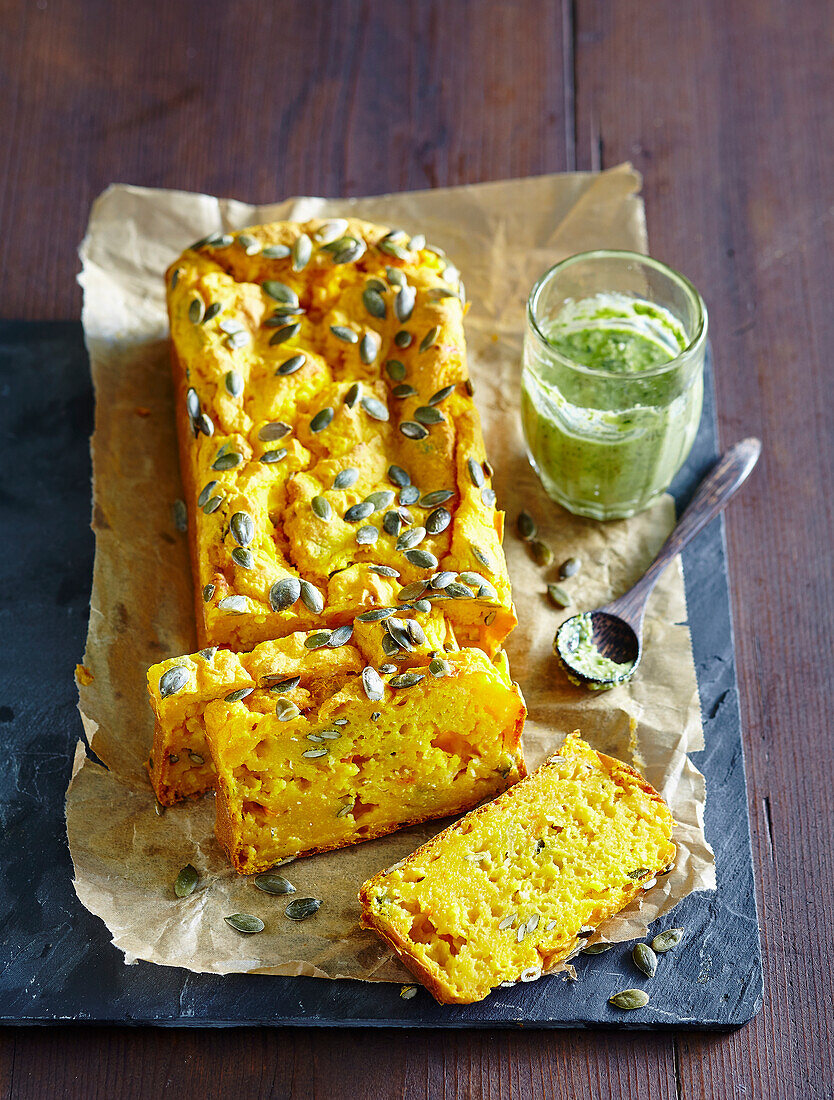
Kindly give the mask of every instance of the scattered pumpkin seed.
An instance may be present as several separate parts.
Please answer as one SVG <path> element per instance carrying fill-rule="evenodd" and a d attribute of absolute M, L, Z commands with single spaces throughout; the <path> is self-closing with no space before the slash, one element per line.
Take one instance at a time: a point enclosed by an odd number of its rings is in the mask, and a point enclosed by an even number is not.
<path fill-rule="evenodd" d="M 301 599 L 306 608 L 312 613 L 318 615 L 324 610 L 324 600 L 319 590 L 308 581 L 302 579 L 300 583 L 301 593 Z"/>
<path fill-rule="evenodd" d="M 340 340 L 349 344 L 356 344 L 359 340 L 357 333 L 349 327 L 341 325 L 331 325 L 330 330 L 335 337 Z"/>
<path fill-rule="evenodd" d="M 454 599 L 470 599 L 474 598 L 475 594 L 471 589 L 457 582 L 453 581 L 445 587 L 445 593 Z"/>
<path fill-rule="evenodd" d="M 282 282 L 274 280 L 266 280 L 261 284 L 264 291 L 268 296 L 281 303 L 295 307 L 299 305 L 299 301 L 297 293 L 290 287 Z"/>
<path fill-rule="evenodd" d="M 455 387 L 453 383 L 452 385 L 448 385 L 438 390 L 429 398 L 428 403 L 429 406 L 435 406 L 441 403 L 449 397 L 454 391 Z"/>
<path fill-rule="evenodd" d="M 602 953 L 609 950 L 614 946 L 612 943 L 600 942 L 582 948 L 581 954 L 588 955 L 594 955 Z"/>
<path fill-rule="evenodd" d="M 263 464 L 273 464 L 278 462 L 285 458 L 288 452 L 286 448 L 280 448 L 278 449 L 268 450 L 261 455 L 259 461 Z"/>
<path fill-rule="evenodd" d="M 395 346 L 401 349 L 404 349 L 410 346 L 413 341 L 413 337 L 412 334 L 405 330 L 400 330 L 395 334 L 394 341 Z"/>
<path fill-rule="evenodd" d="M 439 334 L 439 326 L 433 326 L 424 336 L 419 346 L 419 352 L 423 353 L 429 349 L 433 345 Z"/>
<path fill-rule="evenodd" d="M 217 608 L 222 611 L 226 611 L 237 614 L 247 613 L 248 605 L 245 597 L 241 595 L 230 595 L 220 600 L 217 605 Z"/>
<path fill-rule="evenodd" d="M 179 692 L 187 684 L 189 677 L 189 671 L 185 666 L 179 665 L 174 665 L 163 673 L 159 681 L 159 692 L 162 699 L 166 698 Z"/>
<path fill-rule="evenodd" d="M 335 218 L 324 222 L 314 234 L 316 241 L 322 245 L 330 244 L 343 236 L 347 230 L 348 226 L 347 220 L 342 218 Z"/>
<path fill-rule="evenodd" d="M 224 917 L 225 922 L 231 927 L 241 933 L 248 934 L 253 934 L 263 931 L 265 926 L 263 921 L 256 916 L 249 914 L 241 913 L 237 913 L 232 915 Z"/>
<path fill-rule="evenodd" d="M 350 409 L 353 409 L 361 393 L 361 384 L 357 382 L 352 384 L 346 392 L 343 401 L 346 406 Z"/>
<path fill-rule="evenodd" d="M 537 526 L 532 516 L 523 509 L 517 517 L 517 529 L 520 537 L 526 541 L 529 541 L 535 538 L 537 534 Z"/>
<path fill-rule="evenodd" d="M 435 425 L 445 421 L 445 416 L 437 409 L 431 406 L 420 406 L 414 410 L 413 416 L 415 420 L 424 425 Z"/>
<path fill-rule="evenodd" d="M 386 275 L 391 285 L 400 288 L 406 284 L 406 278 L 405 273 L 401 270 L 392 266 L 386 266 Z"/>
<path fill-rule="evenodd" d="M 395 386 L 392 390 L 392 394 L 396 399 L 401 400 L 411 397 L 417 396 L 417 390 L 411 385 L 406 383 L 402 383 Z"/>
<path fill-rule="evenodd" d="M 427 550 L 421 549 L 411 549 L 405 551 L 405 557 L 410 563 L 418 568 L 425 569 L 435 569 L 438 564 L 438 560 L 436 556 Z"/>
<path fill-rule="evenodd" d="M 401 530 L 403 521 L 401 515 L 397 512 L 392 510 L 386 512 L 383 518 L 382 525 L 384 532 L 394 537 L 398 536 Z"/>
<path fill-rule="evenodd" d="M 299 322 L 295 322 L 283 326 L 277 329 L 270 338 L 269 343 L 272 346 L 283 343 L 295 337 L 299 333 L 301 326 Z"/>
<path fill-rule="evenodd" d="M 315 914 L 320 908 L 322 904 L 322 900 L 314 898 L 309 897 L 293 899 L 285 909 L 285 915 L 292 920 L 303 920 Z"/>
<path fill-rule="evenodd" d="M 451 522 L 451 515 L 449 511 L 442 507 L 438 507 L 430 513 L 425 522 L 426 531 L 431 535 L 437 535 L 446 529 Z"/>
<path fill-rule="evenodd" d="M 655 953 L 664 953 L 671 950 L 679 944 L 683 937 L 685 929 L 681 927 L 674 927 L 668 929 L 654 937 L 651 946 Z"/>
<path fill-rule="evenodd" d="M 322 647 L 327 644 L 332 632 L 327 630 L 322 631 L 316 631 L 312 633 L 305 639 L 304 644 L 305 648 L 310 649 L 317 649 Z"/>
<path fill-rule="evenodd" d="M 609 997 L 609 1003 L 623 1010 L 632 1010 L 645 1007 L 649 1001 L 649 996 L 644 990 L 638 989 L 627 989 Z"/>
<path fill-rule="evenodd" d="M 366 413 L 374 419 L 378 421 L 386 422 L 389 418 L 389 412 L 387 406 L 375 397 L 369 395 L 362 397 L 361 404 Z"/>
<path fill-rule="evenodd" d="M 276 370 L 276 375 L 286 376 L 294 373 L 300 369 L 306 361 L 306 355 L 302 354 L 297 354 L 284 361 Z"/>
<path fill-rule="evenodd" d="M 381 607 L 372 609 L 357 616 L 357 620 L 361 622 L 375 622 L 380 621 L 389 617 L 395 613 L 395 609 L 388 607 Z"/>
<path fill-rule="evenodd" d="M 408 322 L 412 316 L 416 301 L 416 288 L 404 282 L 401 286 L 396 296 L 394 303 L 395 312 L 398 320 L 402 323 Z"/>
<path fill-rule="evenodd" d="M 322 521 L 327 522 L 332 518 L 332 508 L 328 500 L 320 495 L 312 497 L 311 504 L 311 509 L 316 516 Z"/>
<path fill-rule="evenodd" d="M 360 343 L 360 358 L 365 365 L 371 365 L 375 362 L 380 350 L 381 342 L 379 336 L 373 332 L 366 332 L 363 336 Z"/>
<path fill-rule="evenodd" d="M 312 243 L 307 234 L 302 233 L 293 244 L 291 251 L 292 259 L 292 267 L 294 271 L 298 272 L 304 269 L 311 258 L 312 252 Z"/>
<path fill-rule="evenodd" d="M 175 289 L 181 273 L 182 269 L 178 268 L 173 273 L 170 283 L 170 288 L 171 290 Z"/>
<path fill-rule="evenodd" d="M 206 310 L 201 323 L 204 324 L 213 319 L 220 311 L 222 307 L 221 303 L 217 302 L 211 302 Z"/>
<path fill-rule="evenodd" d="M 382 576 L 390 578 L 399 578 L 399 571 L 390 566 L 379 564 L 372 564 L 367 567 L 369 572 Z"/>
<path fill-rule="evenodd" d="M 372 316 L 379 319 L 385 319 L 387 314 L 387 309 L 385 301 L 378 289 L 371 287 L 367 287 L 363 292 L 362 299 L 367 312 Z"/>
<path fill-rule="evenodd" d="M 277 613 L 286 609 L 294 604 L 301 595 L 301 583 L 299 579 L 294 577 L 284 577 L 272 585 L 269 592 L 269 599 L 272 610 Z"/>
<path fill-rule="evenodd" d="M 357 530 L 355 538 L 357 545 L 372 545 L 377 542 L 379 535 L 379 529 L 372 525 L 364 525 Z"/>
<path fill-rule="evenodd" d="M 276 703 L 276 716 L 280 722 L 285 722 L 292 721 L 300 716 L 300 711 L 298 707 L 289 700 L 279 697 Z"/>
<path fill-rule="evenodd" d="M 481 490 L 481 499 L 485 506 L 490 508 L 495 506 L 497 498 L 494 490 L 488 486 L 484 486 Z"/>
<path fill-rule="evenodd" d="M 235 547 L 231 553 L 231 557 L 235 564 L 244 569 L 252 569 L 254 565 L 254 560 L 252 552 L 249 549 L 241 547 Z"/>
<path fill-rule="evenodd" d="M 397 689 L 408 688 L 414 686 L 424 679 L 424 674 L 411 671 L 405 672 L 391 678 L 388 682 L 390 687 Z"/>
<path fill-rule="evenodd" d="M 553 559 L 553 553 L 550 547 L 542 541 L 536 539 L 529 542 L 530 552 L 533 559 L 538 566 L 545 567 L 550 565 Z"/>
<path fill-rule="evenodd" d="M 426 536 L 427 528 L 418 526 L 406 531 L 401 534 L 398 539 L 395 547 L 398 552 L 403 552 L 417 547 L 423 540 Z"/>
<path fill-rule="evenodd" d="M 575 575 L 579 570 L 581 566 L 581 560 L 575 557 L 571 557 L 562 563 L 559 569 L 559 577 L 563 580 L 567 579 Z"/>
<path fill-rule="evenodd" d="M 203 756 L 195 751 L 189 750 L 188 755 L 191 762 L 199 766 L 203 765 L 205 761 Z"/>
<path fill-rule="evenodd" d="M 384 682 L 380 676 L 374 668 L 370 666 L 366 666 L 362 672 L 362 677 L 363 687 L 367 696 L 370 701 L 379 701 L 383 699 L 384 695 Z"/>
<path fill-rule="evenodd" d="M 175 529 L 181 533 L 187 530 L 188 523 L 187 508 L 183 500 L 179 499 L 174 502 L 172 508 L 173 520 Z"/>
<path fill-rule="evenodd" d="M 332 407 L 325 407 L 312 417 L 309 424 L 310 432 L 317 433 L 327 428 L 333 420 L 334 415 L 334 411 Z"/>
<path fill-rule="evenodd" d="M 232 536 L 239 545 L 243 547 L 247 546 L 254 540 L 255 528 L 254 523 L 251 516 L 246 511 L 238 511 L 232 516 L 230 522 L 230 532 Z"/>
<path fill-rule="evenodd" d="M 254 689 L 251 687 L 245 687 L 231 692 L 224 697 L 224 701 L 228 703 L 234 703 L 242 700 L 252 694 Z"/>
<path fill-rule="evenodd" d="M 565 608 L 569 606 L 571 602 L 570 595 L 559 585 L 555 583 L 547 584 L 547 592 L 550 599 L 558 608 Z"/>
<path fill-rule="evenodd" d="M 292 253 L 288 246 L 281 244 L 275 244 L 264 247 L 261 254 L 264 258 L 273 259 L 282 259 L 287 258 Z"/>
<path fill-rule="evenodd" d="M 420 497 L 420 492 L 416 486 L 408 485 L 401 490 L 398 499 L 398 503 L 403 506 L 406 506 L 417 503 Z"/>
<path fill-rule="evenodd" d="M 632 952 L 632 959 L 636 967 L 648 977 L 653 978 L 656 972 L 658 963 L 657 956 L 653 949 L 644 943 L 640 942 L 635 945 Z"/>
<path fill-rule="evenodd" d="M 177 898 L 184 898 L 188 896 L 193 892 L 197 885 L 199 878 L 197 870 L 189 863 L 180 870 L 176 878 L 174 885 L 174 893 Z"/>
<path fill-rule="evenodd" d="M 507 915 L 500 921 L 498 926 L 499 930 L 504 930 L 512 927 L 519 916 L 517 912 L 514 912 Z"/>
<path fill-rule="evenodd" d="M 200 656 L 210 664 L 216 654 L 218 646 L 210 647 L 198 651 Z"/>
<path fill-rule="evenodd" d="M 358 479 L 360 473 L 356 468 L 348 467 L 341 470 L 334 479 L 332 488 L 336 490 L 342 490 L 352 487 Z"/>
<path fill-rule="evenodd" d="M 642 867 L 627 873 L 627 877 L 635 881 L 639 880 L 650 874 L 650 869 Z"/>
<path fill-rule="evenodd" d="M 372 502 L 366 501 L 362 501 L 350 506 L 345 512 L 343 517 L 346 522 L 351 523 L 359 522 L 367 518 L 375 512 L 375 506 Z"/>
<path fill-rule="evenodd" d="M 353 624 L 346 624 L 335 628 L 330 634 L 326 642 L 327 646 L 331 648 L 338 648 L 350 641 L 353 633 Z"/>
<path fill-rule="evenodd" d="M 275 693 L 284 693 L 293 690 L 300 682 L 300 676 L 282 677 L 277 680 L 273 680 L 272 674 L 269 674 L 263 678 L 264 686 L 268 687 L 269 690 Z"/>
<path fill-rule="evenodd" d="M 215 495 L 210 497 L 203 506 L 202 511 L 207 515 L 213 514 L 221 505 L 223 501 L 223 497 L 220 495 Z"/>
<path fill-rule="evenodd" d="M 451 675 L 452 669 L 451 665 L 445 660 L 441 658 L 435 658 L 430 661 L 429 670 L 432 676 L 439 678 Z"/>
<path fill-rule="evenodd" d="M 417 987 L 414 986 L 405 985 L 401 987 L 400 993 L 400 997 L 407 1000 L 415 997 L 417 993 Z"/>
<path fill-rule="evenodd" d="M 421 497 L 419 502 L 421 507 L 432 509 L 447 502 L 455 496 L 455 492 L 447 489 L 438 489 L 425 494 Z"/>
<path fill-rule="evenodd" d="M 258 430 L 258 439 L 264 442 L 273 442 L 281 439 L 291 432 L 291 426 L 281 421 L 267 422 Z"/>
<path fill-rule="evenodd" d="M 190 303 L 188 311 L 189 320 L 194 324 L 199 324 L 203 318 L 204 310 L 204 304 L 202 300 L 198 298 L 194 298 Z"/>
<path fill-rule="evenodd" d="M 260 890 L 271 895 L 277 895 L 279 896 L 296 893 L 296 889 L 286 878 L 271 871 L 267 871 L 255 876 L 254 881 L 254 885 Z"/>
<path fill-rule="evenodd" d="M 204 586 L 202 593 L 204 602 L 209 602 L 212 598 L 214 594 L 216 587 L 214 583 L 209 583 Z"/>
<path fill-rule="evenodd" d="M 400 382 L 406 377 L 406 369 L 404 364 L 400 360 L 392 359 L 386 360 L 385 368 L 386 372 L 391 380 L 395 382 Z"/>

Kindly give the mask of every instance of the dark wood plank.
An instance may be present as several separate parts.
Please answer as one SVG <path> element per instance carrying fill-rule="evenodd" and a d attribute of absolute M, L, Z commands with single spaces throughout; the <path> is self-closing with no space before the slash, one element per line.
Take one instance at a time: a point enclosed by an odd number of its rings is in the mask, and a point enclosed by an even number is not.
<path fill-rule="evenodd" d="M 834 279 L 834 155 L 830 107 L 834 93 L 834 14 L 826 4 L 783 5 L 776 0 L 653 4 L 649 24 L 640 0 L 611 4 L 600 1 L 579 3 L 577 66 L 578 148 L 588 168 L 601 144 L 606 166 L 629 157 L 643 171 L 652 252 L 688 273 L 708 299 L 715 352 L 719 415 L 724 444 L 753 433 L 765 441 L 761 465 L 728 514 L 730 563 L 734 587 L 736 636 L 766 971 L 764 1012 L 750 1026 L 727 1038 L 686 1034 L 678 1043 L 682 1096 L 701 1098 L 733 1095 L 830 1096 L 834 1077 L 831 1016 L 832 970 L 811 945 L 830 941 L 834 924 L 832 881 L 834 821 L 828 809 L 832 772 L 829 701 L 832 694 L 832 509 L 830 482 L 834 461 L 830 354 L 834 333 L 829 289 Z"/>

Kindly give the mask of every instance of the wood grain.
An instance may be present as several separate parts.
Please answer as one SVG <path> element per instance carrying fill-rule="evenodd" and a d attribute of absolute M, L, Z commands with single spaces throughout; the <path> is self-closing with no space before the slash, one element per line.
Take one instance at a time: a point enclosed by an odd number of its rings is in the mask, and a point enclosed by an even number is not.
<path fill-rule="evenodd" d="M 629 158 L 643 171 L 652 252 L 687 273 L 704 292 L 710 311 L 724 443 L 752 434 L 763 438 L 764 458 L 729 513 L 729 543 L 766 975 L 765 1009 L 752 1024 L 732 1035 L 579 1033 L 219 1032 L 63 1029 L 6 1031 L 0 1035 L 0 1097 L 146 1097 L 170 1087 L 180 1096 L 429 1098 L 608 1098 L 832 1097 L 832 973 L 826 950 L 834 935 L 834 819 L 830 807 L 832 756 L 828 700 L 832 697 L 832 420 L 830 350 L 834 345 L 834 140 L 834 11 L 822 0 L 700 0 L 575 0 L 427 0 L 270 3 L 242 0 L 140 4 L 117 0 L 0 0 L 0 315 L 23 318 L 77 317 L 76 252 L 92 199 L 112 180 L 205 191 L 261 202 L 296 193 L 359 194 L 610 165 Z"/>

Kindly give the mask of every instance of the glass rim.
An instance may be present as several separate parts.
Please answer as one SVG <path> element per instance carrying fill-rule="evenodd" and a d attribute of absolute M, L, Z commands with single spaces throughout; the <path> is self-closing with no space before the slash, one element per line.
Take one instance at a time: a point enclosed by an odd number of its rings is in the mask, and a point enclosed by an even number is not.
<path fill-rule="evenodd" d="M 688 278 L 667 264 L 650 256 L 630 250 L 598 249 L 573 254 L 550 267 L 536 280 L 527 298 L 527 317 L 529 326 L 550 355 L 569 368 L 591 377 L 617 379 L 625 383 L 658 376 L 672 372 L 697 353 L 705 342 L 708 326 L 708 315 L 706 306 L 698 290 Z M 696 333 L 689 342 L 672 360 L 644 370 L 631 372 L 625 375 L 621 372 L 597 369 L 577 362 L 564 355 L 549 342 L 541 330 L 536 319 L 535 310 L 540 294 L 553 276 L 575 263 L 580 261 L 610 259 L 637 262 L 652 268 L 680 286 L 695 306 L 697 318 Z"/>

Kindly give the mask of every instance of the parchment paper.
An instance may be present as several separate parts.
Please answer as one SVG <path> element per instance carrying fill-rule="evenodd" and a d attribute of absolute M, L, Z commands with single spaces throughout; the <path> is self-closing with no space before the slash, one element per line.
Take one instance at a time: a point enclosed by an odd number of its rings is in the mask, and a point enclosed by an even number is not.
<path fill-rule="evenodd" d="M 523 749 L 530 768 L 559 746 L 564 734 L 577 726 L 595 747 L 634 762 L 664 794 L 677 821 L 678 865 L 644 902 L 608 924 L 605 938 L 623 940 L 642 935 L 648 923 L 694 889 L 714 889 L 713 859 L 703 833 L 704 781 L 685 755 L 703 744 L 681 569 L 669 568 L 649 604 L 643 666 L 633 683 L 597 696 L 572 687 L 556 668 L 550 643 L 563 616 L 546 601 L 545 584 L 568 555 L 581 556 L 583 570 L 566 584 L 578 609 L 595 607 L 626 589 L 650 562 L 674 520 L 671 498 L 632 520 L 602 525 L 572 517 L 547 499 L 525 458 L 517 410 L 525 295 L 539 273 L 564 256 L 593 247 L 646 248 L 639 176 L 627 165 L 603 173 L 554 176 L 356 200 L 295 199 L 261 209 L 201 195 L 114 185 L 95 202 L 82 250 L 83 319 L 96 395 L 96 424 L 93 444 L 96 556 L 87 647 L 79 679 L 80 711 L 91 746 L 106 768 L 90 760 L 80 743 L 67 799 L 68 831 L 79 899 L 106 924 L 125 957 L 216 973 L 247 972 L 402 981 L 409 976 L 375 936 L 358 928 L 357 889 L 364 879 L 402 857 L 442 827 L 438 822 L 332 853 L 295 861 L 286 871 L 301 895 L 324 899 L 318 915 L 300 925 L 284 918 L 282 899 L 266 896 L 232 871 L 213 836 L 212 797 L 158 813 L 143 766 L 152 740 L 152 719 L 146 696 L 145 671 L 152 662 L 195 649 L 187 537 L 175 530 L 171 505 L 182 494 L 176 453 L 162 272 L 187 244 L 211 232 L 276 219 L 351 214 L 425 234 L 445 249 L 462 272 L 472 304 L 466 324 L 470 363 L 500 505 L 508 512 L 507 555 L 520 622 L 508 645 L 511 667 L 530 708 Z M 513 530 L 521 506 L 532 512 L 556 557 L 548 571 L 534 565 Z M 228 927 L 222 917 L 242 910 L 265 920 L 265 932 L 247 938 Z M 200 886 L 188 899 L 176 900 L 171 887 L 180 868 L 190 861 L 200 872 Z"/>

